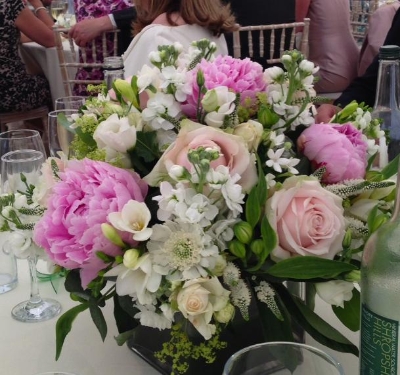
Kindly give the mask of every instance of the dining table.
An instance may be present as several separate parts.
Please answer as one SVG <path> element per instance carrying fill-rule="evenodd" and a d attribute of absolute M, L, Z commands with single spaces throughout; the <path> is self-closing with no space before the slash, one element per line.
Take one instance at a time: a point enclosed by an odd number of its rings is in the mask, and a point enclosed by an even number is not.
<path fill-rule="evenodd" d="M 44 74 L 49 83 L 53 104 L 57 98 L 66 96 L 56 47 L 47 48 L 35 42 L 27 42 L 20 45 L 20 55 L 26 66 L 27 70 L 30 74 Z M 63 48 L 65 51 L 65 56 L 66 62 L 70 62 L 77 61 L 79 48 L 74 49 L 76 56 L 73 56 L 69 46 L 69 42 L 66 38 L 63 42 Z M 69 74 L 73 77 L 75 74 L 77 69 L 73 67 L 69 67 Z"/>
<path fill-rule="evenodd" d="M 17 286 L 14 290 L 0 295 L 0 375 L 35 375 L 39 373 L 55 370 L 69 372 L 79 375 L 153 375 L 160 374 L 142 359 L 132 352 L 126 345 L 118 346 L 114 338 L 117 334 L 117 330 L 113 320 L 112 302 L 108 304 L 103 310 L 108 327 L 108 335 L 103 343 L 100 335 L 90 317 L 90 313 L 86 311 L 80 314 L 73 323 L 72 329 L 66 338 L 60 358 L 56 361 L 56 318 L 41 322 L 31 323 L 25 323 L 14 320 L 11 315 L 11 309 L 18 303 L 29 298 L 30 288 L 30 280 L 27 260 L 20 259 L 18 263 L 18 273 L 19 281 Z M 62 305 L 63 312 L 77 305 L 70 297 L 64 287 L 62 278 L 53 287 L 50 281 L 44 281 L 39 283 L 41 297 L 57 299 Z M 340 353 L 327 348 L 318 343 L 310 337 L 306 335 L 306 343 L 324 350 L 342 364 L 345 375 L 358 375 L 358 358 L 351 354 Z M 316 311 L 340 331 L 357 346 L 359 337 L 358 332 L 351 332 L 341 325 L 337 318 L 333 315 L 331 307 L 323 301 L 316 299 Z"/>

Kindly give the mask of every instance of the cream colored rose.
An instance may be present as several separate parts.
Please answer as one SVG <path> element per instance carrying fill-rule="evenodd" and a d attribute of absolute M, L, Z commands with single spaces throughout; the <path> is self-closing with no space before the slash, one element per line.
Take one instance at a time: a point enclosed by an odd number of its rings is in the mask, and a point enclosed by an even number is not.
<path fill-rule="evenodd" d="M 332 260 L 336 254 L 342 250 L 342 243 L 345 233 L 345 223 L 341 198 L 323 188 L 317 179 L 305 176 L 294 176 L 285 180 L 281 189 L 275 192 L 266 202 L 266 215 L 271 225 L 276 231 L 278 238 L 278 246 L 272 251 L 272 256 L 275 261 L 286 259 L 295 256 L 316 256 Z"/>
<path fill-rule="evenodd" d="M 210 339 L 215 332 L 216 328 L 215 325 L 210 323 L 214 313 L 223 310 L 226 306 L 228 304 L 230 292 L 223 288 L 217 277 L 205 279 L 201 278 L 187 281 L 179 292 L 176 298 L 178 307 L 186 319 L 188 319 L 198 331 L 206 340 Z"/>
<path fill-rule="evenodd" d="M 249 120 L 248 122 L 237 125 L 234 129 L 233 134 L 240 136 L 244 139 L 247 144 L 250 151 L 254 151 L 258 148 L 263 132 L 263 128 L 262 124 L 258 122 L 253 120 Z"/>
<path fill-rule="evenodd" d="M 254 156 L 249 151 L 243 139 L 238 136 L 226 133 L 224 131 L 196 123 L 189 120 L 183 120 L 181 124 L 181 130 L 178 135 L 177 139 L 164 153 L 150 174 L 143 179 L 151 186 L 155 186 L 165 178 L 172 166 L 177 165 L 185 167 L 192 172 L 193 166 L 188 159 L 188 150 L 195 149 L 202 147 L 217 150 L 220 155 L 218 159 L 213 161 L 210 165 L 214 168 L 220 165 L 227 166 L 231 175 L 238 174 L 242 177 L 238 182 L 246 192 L 254 186 L 257 181 L 257 173 Z"/>

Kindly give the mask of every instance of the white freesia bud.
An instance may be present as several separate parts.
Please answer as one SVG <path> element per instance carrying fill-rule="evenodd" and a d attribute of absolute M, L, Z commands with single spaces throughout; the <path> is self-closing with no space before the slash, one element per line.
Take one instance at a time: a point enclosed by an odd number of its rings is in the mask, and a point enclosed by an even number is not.
<path fill-rule="evenodd" d="M 137 266 L 139 257 L 140 257 L 140 253 L 139 250 L 135 249 L 128 249 L 124 254 L 123 259 L 123 263 L 125 267 L 129 269 L 133 269 Z"/>
<path fill-rule="evenodd" d="M 354 283 L 341 280 L 334 280 L 315 284 L 317 293 L 322 300 L 329 304 L 337 306 L 344 307 L 344 301 L 349 301 L 352 297 L 352 291 L 354 287 Z"/>
<path fill-rule="evenodd" d="M 253 120 L 249 120 L 248 122 L 237 125 L 234 129 L 233 134 L 240 136 L 244 139 L 248 146 L 249 150 L 257 150 L 263 133 L 263 128 L 262 124 L 258 122 Z"/>
<path fill-rule="evenodd" d="M 290 55 L 286 54 L 284 54 L 281 59 L 284 64 L 286 62 L 291 63 L 292 61 L 292 57 Z"/>
<path fill-rule="evenodd" d="M 149 60 L 152 62 L 161 62 L 161 59 L 159 51 L 154 51 L 150 52 L 149 56 Z"/>
<path fill-rule="evenodd" d="M 183 51 L 183 45 L 181 43 L 177 42 L 176 41 L 173 45 L 175 50 L 179 53 Z"/>
<path fill-rule="evenodd" d="M 181 180 L 184 174 L 185 170 L 182 166 L 177 165 L 173 165 L 168 171 L 169 176 L 174 180 L 177 181 Z"/>

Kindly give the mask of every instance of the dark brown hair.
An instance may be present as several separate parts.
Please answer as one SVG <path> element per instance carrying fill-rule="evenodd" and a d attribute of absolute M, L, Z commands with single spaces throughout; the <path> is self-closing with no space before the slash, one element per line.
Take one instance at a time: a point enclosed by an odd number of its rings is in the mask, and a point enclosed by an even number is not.
<path fill-rule="evenodd" d="M 225 4 L 219 0 L 135 0 L 135 5 L 137 12 L 137 18 L 134 24 L 134 33 L 137 34 L 145 27 L 150 24 L 161 14 L 166 13 L 166 17 L 169 24 L 176 26 L 171 17 L 173 13 L 178 13 L 187 24 L 193 24 L 201 26 L 211 31 L 216 37 L 223 33 L 235 31 L 237 27 L 235 22 L 235 18 L 231 11 L 229 4 Z"/>

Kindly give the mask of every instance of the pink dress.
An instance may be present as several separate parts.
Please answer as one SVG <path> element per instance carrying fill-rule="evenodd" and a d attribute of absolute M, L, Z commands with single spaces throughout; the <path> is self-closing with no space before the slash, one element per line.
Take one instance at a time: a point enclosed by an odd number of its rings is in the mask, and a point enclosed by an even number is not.
<path fill-rule="evenodd" d="M 132 2 L 129 0 L 74 0 L 74 6 L 77 22 L 87 18 L 98 18 L 109 14 L 115 11 L 124 9 L 132 6 Z M 79 69 L 76 76 L 76 80 L 95 79 L 103 79 L 103 73 L 101 69 Z M 86 85 L 75 85 L 74 90 L 73 89 L 75 95 L 88 95 L 86 91 Z M 101 38 L 97 38 L 96 42 L 98 47 L 97 50 L 98 54 L 98 58 L 102 59 L 101 53 L 98 51 L 102 51 L 101 42 Z M 93 62 L 91 49 L 87 47 L 87 62 Z M 113 44 L 112 40 L 109 40 L 108 47 L 109 54 L 112 55 L 113 49 Z"/>
<path fill-rule="evenodd" d="M 357 76 L 357 72 L 359 49 L 351 33 L 349 0 L 311 0 L 308 12 L 307 17 L 311 19 L 309 37 L 309 60 L 313 62 L 321 68 L 317 74 L 319 80 L 315 85 L 316 93 L 325 93 L 340 92 L 344 90 L 353 79 Z"/>

